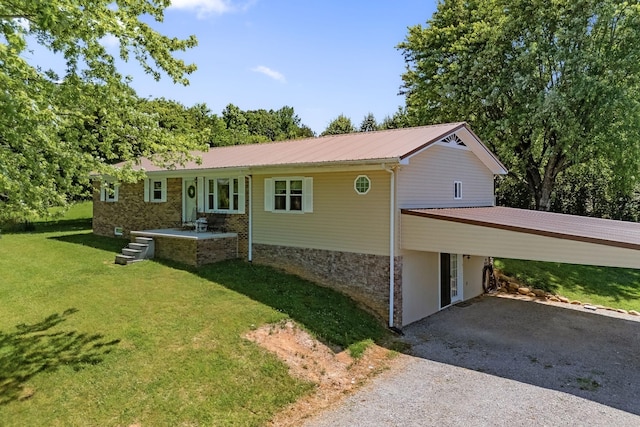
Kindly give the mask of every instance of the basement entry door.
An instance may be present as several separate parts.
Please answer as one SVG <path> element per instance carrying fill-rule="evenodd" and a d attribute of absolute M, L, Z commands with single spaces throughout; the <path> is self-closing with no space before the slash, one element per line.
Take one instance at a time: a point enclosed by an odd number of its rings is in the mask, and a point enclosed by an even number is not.
<path fill-rule="evenodd" d="M 446 307 L 454 303 L 461 301 L 463 297 L 462 292 L 462 268 L 463 259 L 462 255 L 458 254 L 440 253 L 440 308 Z"/>

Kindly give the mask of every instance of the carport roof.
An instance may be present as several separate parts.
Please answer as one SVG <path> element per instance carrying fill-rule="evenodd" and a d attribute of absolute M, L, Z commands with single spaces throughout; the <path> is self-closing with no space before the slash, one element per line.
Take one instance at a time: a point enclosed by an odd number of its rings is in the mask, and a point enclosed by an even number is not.
<path fill-rule="evenodd" d="M 505 230 L 591 243 L 623 248 L 640 250 L 640 223 L 595 218 L 539 211 L 501 207 L 472 207 L 468 208 L 412 209 L 402 209 L 403 214 Z"/>

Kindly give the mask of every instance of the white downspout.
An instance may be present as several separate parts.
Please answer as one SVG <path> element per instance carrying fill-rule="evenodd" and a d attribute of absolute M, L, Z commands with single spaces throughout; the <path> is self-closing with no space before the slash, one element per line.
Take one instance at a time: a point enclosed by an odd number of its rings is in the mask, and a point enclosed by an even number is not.
<path fill-rule="evenodd" d="M 389 248 L 390 252 L 390 259 L 389 261 L 390 265 L 389 288 L 389 327 L 394 328 L 394 306 L 395 276 L 395 171 L 393 168 L 389 168 L 383 165 L 384 170 L 385 170 L 391 174 L 390 178 L 390 234 L 389 238 L 390 246 Z"/>
<path fill-rule="evenodd" d="M 248 261 L 252 263 L 252 239 L 253 241 L 252 234 L 253 231 L 252 220 L 252 175 L 248 175 L 249 181 L 249 198 L 248 205 L 249 203 L 248 210 L 249 208 L 248 217 Z"/>

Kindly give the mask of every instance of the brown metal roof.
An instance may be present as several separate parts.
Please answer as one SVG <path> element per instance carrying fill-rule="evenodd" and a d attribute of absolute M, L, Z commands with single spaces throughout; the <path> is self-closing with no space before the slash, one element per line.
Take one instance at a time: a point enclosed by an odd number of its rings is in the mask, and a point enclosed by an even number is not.
<path fill-rule="evenodd" d="M 414 209 L 402 209 L 403 214 L 412 215 L 442 220 L 538 235 L 640 250 L 640 223 L 610 220 L 530 210 L 519 209 L 504 207 L 476 207 L 474 208 Z"/>
<path fill-rule="evenodd" d="M 205 169 L 277 166 L 315 165 L 338 163 L 350 163 L 372 161 L 398 161 L 410 156 L 420 150 L 453 132 L 467 126 L 464 122 L 370 132 L 362 132 L 289 141 L 213 148 L 206 152 L 194 154 L 202 156 L 202 163 L 198 165 L 194 162 L 187 163 L 182 169 Z M 156 166 L 147 159 L 143 159 L 140 166 L 147 171 L 160 171 L 166 169 Z M 495 161 L 499 164 L 498 160 L 494 157 Z"/>

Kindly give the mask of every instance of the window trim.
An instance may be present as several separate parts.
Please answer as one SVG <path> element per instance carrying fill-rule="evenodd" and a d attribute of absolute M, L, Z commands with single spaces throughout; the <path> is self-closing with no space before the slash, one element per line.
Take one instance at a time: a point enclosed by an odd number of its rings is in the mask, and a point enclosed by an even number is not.
<path fill-rule="evenodd" d="M 462 181 L 454 181 L 454 200 L 460 200 L 463 198 L 462 191 Z"/>
<path fill-rule="evenodd" d="M 100 195 L 100 201 L 110 203 L 118 202 L 119 188 L 120 184 L 116 181 L 109 180 L 105 180 L 101 182 Z M 112 187 L 112 189 L 109 188 Z"/>
<path fill-rule="evenodd" d="M 296 214 L 313 213 L 313 177 L 293 176 L 288 176 L 286 177 L 279 177 L 265 178 L 264 183 L 264 211 L 275 213 Z M 302 188 L 301 201 L 302 205 L 300 210 L 290 210 L 290 204 L 291 196 L 290 189 L 291 181 L 302 181 Z M 287 209 L 276 209 L 275 198 L 275 181 L 287 181 L 286 204 Z"/>
<path fill-rule="evenodd" d="M 371 179 L 366 175 L 358 175 L 354 180 L 354 188 L 355 192 L 359 195 L 366 195 L 371 189 Z M 358 181 L 362 178 L 363 178 L 367 180 L 367 187 L 366 191 L 362 192 L 358 189 Z"/>
<path fill-rule="evenodd" d="M 203 200 L 202 211 L 208 213 L 233 214 L 244 214 L 246 201 L 245 193 L 246 189 L 245 176 L 205 176 L 203 179 Z M 224 180 L 224 179 L 228 180 L 229 190 L 229 199 L 230 207 L 233 206 L 233 209 L 222 209 L 218 207 L 218 180 Z M 237 206 L 234 206 L 234 197 L 236 194 L 233 187 L 236 180 L 238 184 L 238 190 L 237 194 L 238 198 Z M 209 201 L 209 196 L 213 195 L 213 207 L 210 206 Z M 210 186 L 213 181 L 213 194 L 209 190 Z"/>
<path fill-rule="evenodd" d="M 162 203 L 166 202 L 167 198 L 167 178 L 156 178 L 158 179 L 150 178 L 146 178 L 144 182 L 144 201 L 152 203 Z M 154 184 L 158 182 L 160 183 L 160 198 L 155 198 L 155 191 Z"/>

